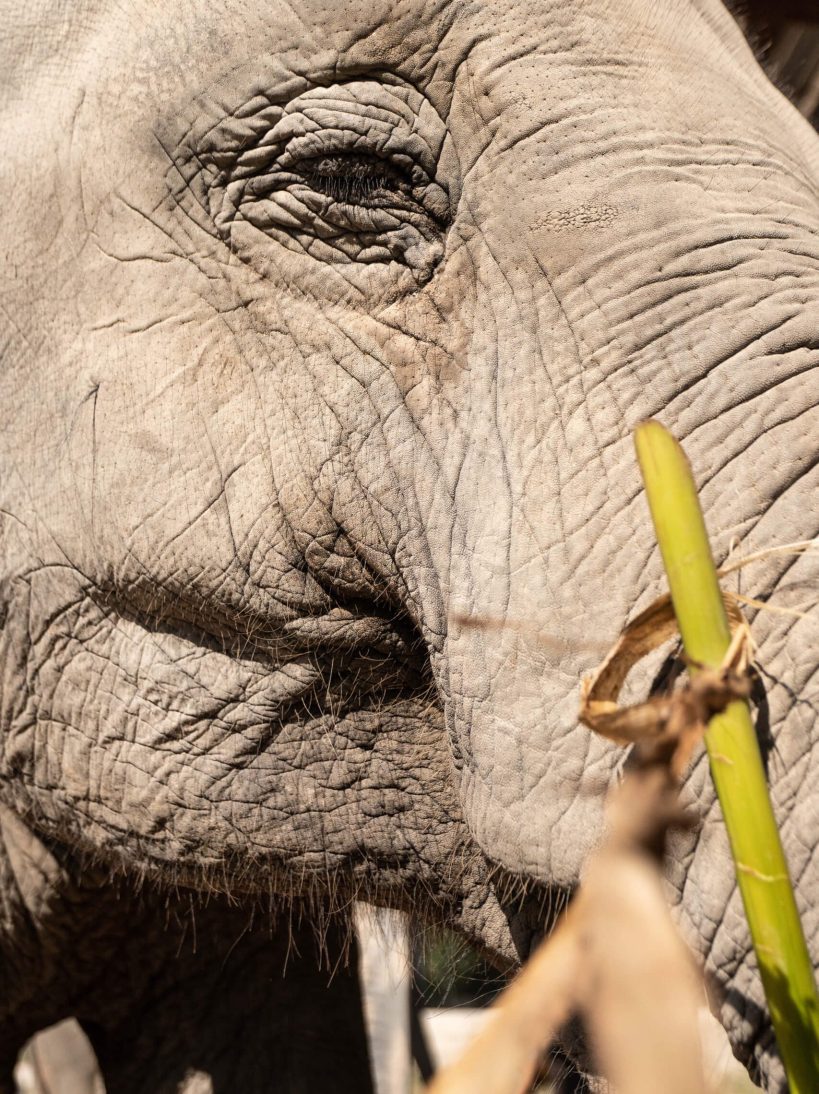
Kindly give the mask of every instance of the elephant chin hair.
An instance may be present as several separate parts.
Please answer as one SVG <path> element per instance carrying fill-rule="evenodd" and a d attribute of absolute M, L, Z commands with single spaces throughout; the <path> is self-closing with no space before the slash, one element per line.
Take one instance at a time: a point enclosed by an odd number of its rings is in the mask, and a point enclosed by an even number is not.
<path fill-rule="evenodd" d="M 465 841 L 451 875 L 452 893 L 439 893 L 417 868 L 410 873 L 373 859 L 359 864 L 325 862 L 299 872 L 286 864 L 249 859 L 245 850 L 215 863 L 158 859 L 150 846 L 130 835 L 119 854 L 98 847 L 85 839 L 78 823 L 68 837 L 65 827 L 51 833 L 49 821 L 29 815 L 20 818 L 83 883 L 141 895 L 150 894 L 154 900 L 169 896 L 189 906 L 192 917 L 214 897 L 245 908 L 251 920 L 259 917 L 272 935 L 284 925 L 307 920 L 314 930 L 319 953 L 330 960 L 325 941 L 330 926 L 344 928 L 343 960 L 347 963 L 354 926 L 352 911 L 356 903 L 382 906 L 410 914 L 415 928 L 425 932 L 450 929 L 464 937 L 501 973 L 512 974 L 556 923 L 571 898 L 571 891 L 540 883 L 530 875 L 517 874 L 490 862 L 475 844 Z M 502 952 L 486 947 L 484 930 L 477 925 L 491 901 L 493 914 L 514 922 L 515 952 Z"/>

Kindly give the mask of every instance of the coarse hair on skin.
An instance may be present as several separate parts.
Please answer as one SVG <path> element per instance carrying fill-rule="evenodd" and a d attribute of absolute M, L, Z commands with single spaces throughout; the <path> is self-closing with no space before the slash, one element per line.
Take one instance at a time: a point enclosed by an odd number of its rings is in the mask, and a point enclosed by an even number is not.
<path fill-rule="evenodd" d="M 271 935 L 295 922 L 310 922 L 322 961 L 330 960 L 325 940 L 330 927 L 343 926 L 346 939 L 344 957 L 347 961 L 353 932 L 353 906 L 367 903 L 407 913 L 418 930 L 461 929 L 463 894 L 468 892 L 480 904 L 480 893 L 492 894 L 510 914 L 524 915 L 534 939 L 549 930 L 564 909 L 572 893 L 489 863 L 477 845 L 466 838 L 458 843 L 447 864 L 448 891 L 437 890 L 424 869 L 362 859 L 359 864 L 328 859 L 293 867 L 269 859 L 257 859 L 245 851 L 230 853 L 215 862 L 157 858 L 154 847 L 134 833 L 102 851 L 89 840 L 78 817 L 57 826 L 30 806 L 27 811 L 15 810 L 21 821 L 50 849 L 71 876 L 91 886 L 103 886 L 130 893 L 156 907 L 164 907 L 169 917 L 186 908 L 194 922 L 196 910 L 216 899 L 247 910 L 250 923 L 265 923 Z M 497 955 L 487 954 L 488 959 L 497 965 Z"/>

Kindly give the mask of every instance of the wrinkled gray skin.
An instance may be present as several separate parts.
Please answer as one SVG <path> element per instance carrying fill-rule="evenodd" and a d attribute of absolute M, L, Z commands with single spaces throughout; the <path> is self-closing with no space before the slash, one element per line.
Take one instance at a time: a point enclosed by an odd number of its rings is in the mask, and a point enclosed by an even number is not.
<path fill-rule="evenodd" d="M 174 1090 L 187 1068 L 213 1075 L 214 1089 L 302 1090 L 322 1068 L 325 1090 L 366 1089 L 353 974 L 339 972 L 321 1006 L 309 1002 L 339 960 L 344 940 L 325 914 L 359 894 L 456 928 L 506 964 L 526 953 L 545 911 L 560 904 L 600 834 L 602 801 L 623 756 L 576 725 L 578 682 L 625 622 L 663 587 L 632 454 L 630 427 L 655 414 L 682 438 L 696 466 L 718 555 L 816 535 L 819 329 L 819 140 L 760 71 L 733 20 L 717 0 L 510 0 L 503 2 L 188 0 L 183 3 L 25 0 L 4 13 L 2 49 L 2 230 L 0 234 L 2 601 L 0 798 L 5 805 L 2 903 L 6 1069 L 24 1034 L 69 1012 L 82 1014 L 116 1091 Z M 769 1089 L 782 1087 L 721 829 L 701 757 L 688 780 L 704 826 L 676 842 L 670 873 L 681 923 L 711 972 L 715 1006 L 741 1058 L 755 1060 Z M 807 620 L 767 613 L 757 619 L 773 790 L 814 956 L 818 957 L 816 630 Z M 295 1037 L 272 1050 L 269 1031 L 286 1018 L 305 1037 L 337 1006 L 351 1017 L 348 1079 L 327 1045 L 270 1086 Z M 816 565 L 805 557 L 757 569 L 744 586 L 783 605 L 802 604 Z M 303 974 L 278 980 L 294 921 L 327 933 L 325 960 L 302 944 Z M 239 1038 L 213 1002 L 233 989 L 253 1000 Z M 303 917 L 258 911 L 293 899 L 308 901 Z M 98 953 L 111 951 L 126 970 L 99 972 Z M 240 1040 L 264 1056 L 256 1070 L 234 1046 Z M 189 999 L 168 1013 L 151 1000 Z"/>

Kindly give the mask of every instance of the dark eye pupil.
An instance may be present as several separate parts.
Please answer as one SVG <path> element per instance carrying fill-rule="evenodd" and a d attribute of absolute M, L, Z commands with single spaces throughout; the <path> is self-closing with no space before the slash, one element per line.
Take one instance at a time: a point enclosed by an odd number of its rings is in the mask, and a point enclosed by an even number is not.
<path fill-rule="evenodd" d="M 371 196 L 379 191 L 393 192 L 399 188 L 398 181 L 382 162 L 375 159 L 343 155 L 324 157 L 314 160 L 304 174 L 307 180 L 312 187 L 339 201 L 354 202 Z"/>

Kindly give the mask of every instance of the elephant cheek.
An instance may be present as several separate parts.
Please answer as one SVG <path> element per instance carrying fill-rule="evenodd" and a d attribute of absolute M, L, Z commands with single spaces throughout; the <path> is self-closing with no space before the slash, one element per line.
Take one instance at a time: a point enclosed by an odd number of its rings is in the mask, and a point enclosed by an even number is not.
<path fill-rule="evenodd" d="M 447 645 L 447 666 L 450 697 L 446 706 L 447 724 L 453 746 L 465 818 L 472 834 L 488 857 L 508 870 L 567 889 L 577 883 L 584 860 L 600 836 L 605 794 L 619 756 L 617 751 L 576 724 L 577 692 L 524 636 L 511 630 L 486 631 L 468 625 L 452 626 Z"/>

